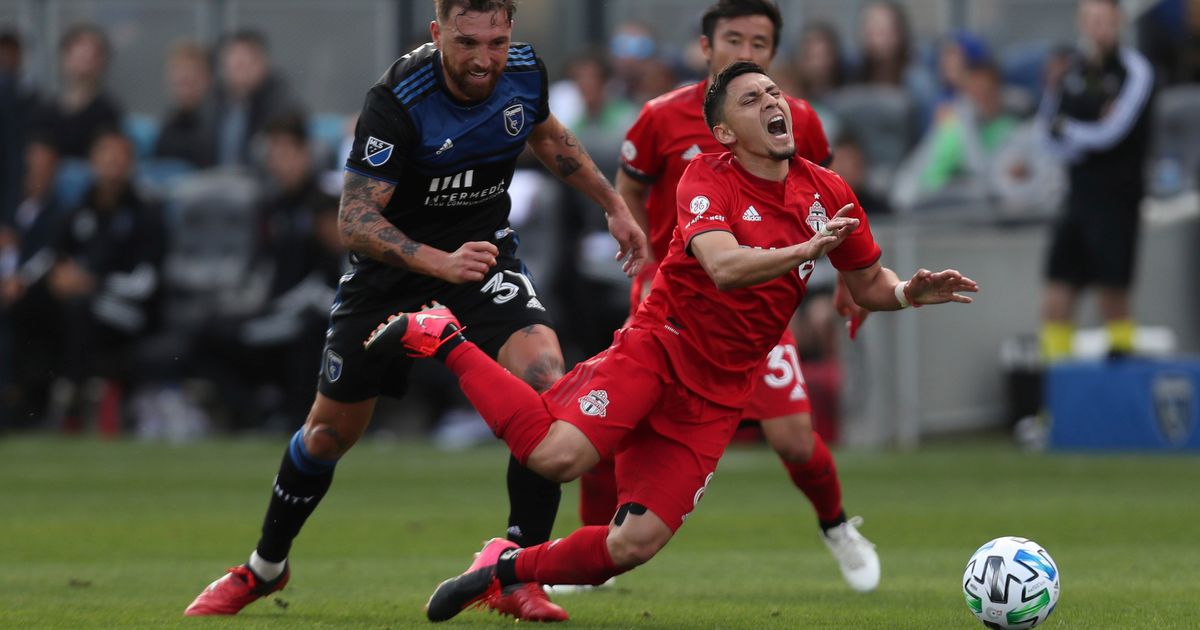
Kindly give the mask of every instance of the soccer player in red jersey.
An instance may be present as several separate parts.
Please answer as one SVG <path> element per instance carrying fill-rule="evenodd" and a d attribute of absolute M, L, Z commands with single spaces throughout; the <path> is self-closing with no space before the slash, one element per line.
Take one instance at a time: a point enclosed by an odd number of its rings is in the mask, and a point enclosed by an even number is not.
<path fill-rule="evenodd" d="M 852 191 L 839 176 L 795 155 L 791 113 L 778 88 L 758 65 L 739 61 L 713 79 L 704 102 L 706 123 L 729 153 L 704 155 L 691 163 L 680 182 L 677 230 L 645 302 L 607 350 L 577 366 L 541 396 L 463 337 L 454 315 L 445 306 L 391 317 L 364 342 L 368 352 L 407 353 L 444 360 L 477 410 L 521 463 L 551 480 L 574 480 L 605 457 L 615 456 L 620 507 L 608 526 L 584 526 L 564 538 L 523 549 L 504 539 L 489 540 L 466 572 L 439 585 L 425 607 L 431 621 L 444 621 L 495 596 L 509 583 L 597 584 L 648 561 L 668 542 L 700 500 L 739 421 L 763 357 L 776 344 L 805 291 L 805 283 L 816 259 L 828 253 L 858 304 L 871 310 L 895 310 L 911 305 L 972 301 L 960 292 L 978 291 L 977 284 L 953 270 L 934 273 L 921 269 L 906 283 L 880 264 L 880 253 Z"/>
<path fill-rule="evenodd" d="M 844 579 L 855 591 L 875 590 L 880 578 L 880 563 L 874 546 L 858 532 L 859 517 L 848 521 L 842 503 L 841 486 L 832 454 L 812 425 L 811 407 L 801 370 L 795 339 L 788 329 L 763 360 L 742 419 L 759 421 L 766 440 L 779 457 L 794 485 L 807 497 L 815 509 L 823 540 L 838 561 Z M 704 121 L 703 103 L 708 81 L 675 90 L 647 103 L 624 141 L 616 187 L 649 237 L 655 260 L 665 258 L 676 222 L 676 187 L 685 169 L 698 154 L 724 151 Z M 701 20 L 700 48 L 709 62 L 710 80 L 721 69 L 740 60 L 768 67 L 776 51 L 783 22 L 777 6 L 768 0 L 721 0 L 708 9 Z M 609 522 L 617 507 L 615 472 L 611 460 L 604 460 L 580 479 L 580 516 L 584 525 L 601 525 Z M 824 166 L 831 160 L 830 147 L 815 111 L 803 100 L 784 96 L 791 115 L 797 156 Z M 658 265 L 647 265 L 632 283 L 631 309 L 634 313 L 648 292 Z M 754 211 L 746 210 L 743 220 L 756 221 Z"/>

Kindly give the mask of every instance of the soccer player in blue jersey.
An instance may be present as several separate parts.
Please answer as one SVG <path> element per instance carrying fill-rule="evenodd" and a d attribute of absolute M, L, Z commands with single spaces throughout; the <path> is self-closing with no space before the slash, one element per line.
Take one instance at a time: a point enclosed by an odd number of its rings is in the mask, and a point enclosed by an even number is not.
<path fill-rule="evenodd" d="M 288 556 L 292 541 L 331 485 L 335 465 L 365 431 L 378 395 L 403 396 L 412 359 L 365 354 L 361 341 L 389 314 L 416 310 L 433 299 L 452 308 L 487 353 L 540 392 L 563 375 L 563 361 L 557 337 L 529 273 L 516 254 L 517 240 L 507 221 L 511 202 L 507 193 L 517 157 L 527 145 L 549 170 L 603 206 L 626 273 L 637 274 L 648 251 L 645 237 L 622 200 L 574 136 L 548 110 L 546 67 L 530 45 L 511 42 L 515 0 L 434 0 L 436 19 L 430 26 L 433 41 L 399 58 L 368 92 L 346 167 L 339 219 L 343 240 L 351 252 L 352 271 L 342 278 L 331 313 L 316 399 L 304 426 L 292 437 L 276 476 L 260 539 L 249 560 L 209 585 L 186 610 L 185 615 L 230 615 L 261 597 L 282 589 L 290 576 Z M 558 506 L 559 487 L 512 461 L 507 475 L 511 504 L 508 538 L 523 546 L 547 542 Z M 487 604 L 519 618 L 548 621 L 566 620 L 566 613 L 547 599 L 538 584 L 509 588 Z"/>

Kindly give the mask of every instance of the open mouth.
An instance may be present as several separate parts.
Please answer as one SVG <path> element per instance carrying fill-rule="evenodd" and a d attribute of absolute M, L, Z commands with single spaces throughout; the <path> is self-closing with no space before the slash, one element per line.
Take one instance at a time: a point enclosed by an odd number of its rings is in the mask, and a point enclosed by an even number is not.
<path fill-rule="evenodd" d="M 472 78 L 479 79 L 487 79 L 490 73 L 487 71 L 469 71 L 468 73 Z"/>
<path fill-rule="evenodd" d="M 787 134 L 786 122 L 781 114 L 777 114 L 777 115 L 768 120 L 766 129 L 770 135 L 777 137 L 785 137 Z"/>

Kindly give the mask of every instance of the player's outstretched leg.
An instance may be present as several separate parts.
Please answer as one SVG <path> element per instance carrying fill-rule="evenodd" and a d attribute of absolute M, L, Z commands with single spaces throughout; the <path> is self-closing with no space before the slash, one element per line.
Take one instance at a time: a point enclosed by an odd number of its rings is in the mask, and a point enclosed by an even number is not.
<path fill-rule="evenodd" d="M 769 443 L 779 456 L 793 483 L 809 500 L 817 514 L 823 541 L 837 560 L 844 579 L 851 588 L 860 592 L 868 592 L 877 588 L 880 578 L 880 563 L 874 545 L 858 532 L 857 527 L 863 520 L 859 517 L 847 520 L 842 504 L 840 481 L 832 455 L 820 435 L 811 429 L 811 416 L 807 413 L 799 413 L 764 421 L 762 426 Z"/>
<path fill-rule="evenodd" d="M 290 567 L 285 567 L 284 571 L 276 579 L 269 581 L 262 581 L 252 572 L 247 563 L 229 569 L 226 575 L 209 584 L 185 610 L 184 615 L 189 616 L 234 615 L 247 605 L 260 598 L 283 589 L 290 576 Z"/>

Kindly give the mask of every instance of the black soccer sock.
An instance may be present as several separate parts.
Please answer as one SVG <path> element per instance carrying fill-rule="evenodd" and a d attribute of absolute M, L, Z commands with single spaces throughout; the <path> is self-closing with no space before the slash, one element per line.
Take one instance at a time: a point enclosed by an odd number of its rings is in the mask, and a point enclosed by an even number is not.
<path fill-rule="evenodd" d="M 824 533 L 825 532 L 846 522 L 847 520 L 844 509 L 833 520 L 825 521 L 818 519 L 819 525 Z"/>
<path fill-rule="evenodd" d="M 549 540 L 561 498 L 561 488 L 559 483 L 548 480 L 520 464 L 515 457 L 510 457 L 507 475 L 507 483 L 510 506 L 507 538 L 523 547 L 541 544 Z"/>
<path fill-rule="evenodd" d="M 262 535 L 257 545 L 258 555 L 269 562 L 280 562 L 287 558 L 293 540 L 298 534 L 305 521 L 313 512 L 331 485 L 336 461 L 322 460 L 312 457 L 303 446 L 302 429 L 295 433 L 283 458 L 273 486 L 273 490 L 262 529 Z"/>

